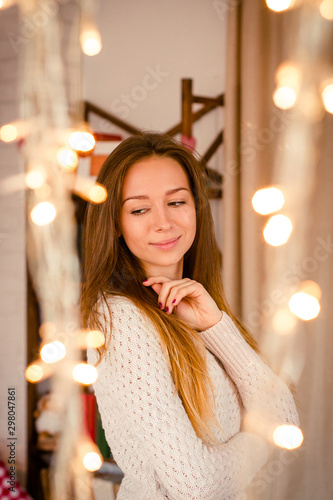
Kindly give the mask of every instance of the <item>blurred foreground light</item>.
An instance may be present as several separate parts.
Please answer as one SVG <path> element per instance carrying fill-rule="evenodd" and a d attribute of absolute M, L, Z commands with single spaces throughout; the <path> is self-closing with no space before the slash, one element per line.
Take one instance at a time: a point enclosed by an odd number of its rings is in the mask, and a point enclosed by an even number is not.
<path fill-rule="evenodd" d="M 280 64 L 276 72 L 276 76 L 275 77 L 277 82 L 280 87 L 290 87 L 296 91 L 300 85 L 301 79 L 301 74 L 300 70 L 296 64 L 291 62 L 285 62 Z"/>
<path fill-rule="evenodd" d="M 265 215 L 276 211 L 281 209 L 284 204 L 285 200 L 282 192 L 280 189 L 273 187 L 259 189 L 254 195 L 252 199 L 252 204 L 255 211 L 260 214 Z"/>
<path fill-rule="evenodd" d="M 87 347 L 96 348 L 103 346 L 105 342 L 105 338 L 103 333 L 99 331 L 95 330 L 96 331 L 89 331 L 86 335 L 86 343 Z"/>
<path fill-rule="evenodd" d="M 83 463 L 86 469 L 91 472 L 96 471 L 100 468 L 102 464 L 102 460 L 100 455 L 96 452 L 92 451 L 85 454 L 83 459 Z"/>
<path fill-rule="evenodd" d="M 78 363 L 73 369 L 72 373 L 74 380 L 84 385 L 89 385 L 93 383 L 97 380 L 98 376 L 98 374 L 97 369 L 93 366 L 87 363 Z"/>
<path fill-rule="evenodd" d="M 290 220 L 287 216 L 279 214 L 271 217 L 267 223 L 264 229 L 263 233 L 265 241 L 269 244 L 273 246 L 279 246 L 285 244 L 289 238 L 293 228 L 292 224 Z"/>
<path fill-rule="evenodd" d="M 333 0 L 323 0 L 320 5 L 319 7 L 321 15 L 326 19 L 329 20 L 333 20 Z"/>
<path fill-rule="evenodd" d="M 103 460 L 99 449 L 97 446 L 90 438 L 85 437 L 80 440 L 79 444 L 78 449 L 79 456 L 83 463 L 84 467 L 88 470 L 92 472 L 97 471 L 102 466 Z"/>
<path fill-rule="evenodd" d="M 304 321 L 308 321 L 314 319 L 319 315 L 320 309 L 320 305 L 318 299 L 312 295 L 301 291 L 293 294 L 289 301 L 289 307 L 291 312 L 296 316 Z"/>
<path fill-rule="evenodd" d="M 60 165 L 65 168 L 69 170 L 75 170 L 78 164 L 78 157 L 76 152 L 69 148 L 65 147 L 62 147 L 57 153 L 57 160 Z"/>
<path fill-rule="evenodd" d="M 37 189 L 41 187 L 45 181 L 45 175 L 41 172 L 37 170 L 30 170 L 30 171 L 26 173 L 25 180 L 27 186 L 31 189 Z"/>
<path fill-rule="evenodd" d="M 43 346 L 40 352 L 40 355 L 43 361 L 47 363 L 54 363 L 64 358 L 66 354 L 66 350 L 65 346 L 62 342 L 58 341 L 55 341 L 48 343 Z"/>
<path fill-rule="evenodd" d="M 8 143 L 9 142 L 15 141 L 18 137 L 18 131 L 17 127 L 13 124 L 5 124 L 7 125 L 3 125 L 0 129 L 0 139 L 4 142 Z"/>
<path fill-rule="evenodd" d="M 289 109 L 293 107 L 295 103 L 297 98 L 297 94 L 294 88 L 287 86 L 281 86 L 276 89 L 273 95 L 273 98 L 274 104 L 278 107 L 282 109 Z"/>
<path fill-rule="evenodd" d="M 87 152 L 92 151 L 95 146 L 95 138 L 90 132 L 76 131 L 70 135 L 69 140 L 69 144 L 71 148 L 78 152 Z"/>
<path fill-rule="evenodd" d="M 90 201 L 97 204 L 104 202 L 107 198 L 107 192 L 104 186 L 96 184 L 90 188 L 88 195 Z"/>
<path fill-rule="evenodd" d="M 294 0 L 266 0 L 266 5 L 272 10 L 276 12 L 280 12 L 286 10 L 294 5 Z"/>
<path fill-rule="evenodd" d="M 45 374 L 43 369 L 41 365 L 38 361 L 32 363 L 26 368 L 25 373 L 25 377 L 28 382 L 34 383 L 38 382 L 43 379 L 43 378 Z"/>
<path fill-rule="evenodd" d="M 56 216 L 56 210 L 53 204 L 49 202 L 41 202 L 34 207 L 31 212 L 31 216 L 32 220 L 35 224 L 39 226 L 43 226 L 48 224 L 54 220 Z"/>
<path fill-rule="evenodd" d="M 324 106 L 327 112 L 328 112 L 333 114 L 333 83 L 326 84 L 322 91 L 322 98 Z"/>
<path fill-rule="evenodd" d="M 303 434 L 300 428 L 296 426 L 292 425 L 284 424 L 286 425 L 281 425 L 276 428 L 273 434 L 273 439 L 275 444 L 279 447 L 291 450 L 300 447 L 304 439 Z"/>
<path fill-rule="evenodd" d="M 278 310 L 274 315 L 272 319 L 272 325 L 275 332 L 280 335 L 287 335 L 291 333 L 294 329 L 297 323 L 297 320 L 294 314 L 293 315 L 288 307 L 285 307 Z"/>
<path fill-rule="evenodd" d="M 315 282 L 311 280 L 308 280 L 301 282 L 298 288 L 298 291 L 303 292 L 309 295 L 314 297 L 319 301 L 320 301 L 322 294 L 322 292 L 320 286 Z"/>
<path fill-rule="evenodd" d="M 83 53 L 89 56 L 93 56 L 98 54 L 102 49 L 102 44 L 100 34 L 98 30 L 93 28 L 89 29 L 84 29 L 80 36 L 80 42 Z"/>

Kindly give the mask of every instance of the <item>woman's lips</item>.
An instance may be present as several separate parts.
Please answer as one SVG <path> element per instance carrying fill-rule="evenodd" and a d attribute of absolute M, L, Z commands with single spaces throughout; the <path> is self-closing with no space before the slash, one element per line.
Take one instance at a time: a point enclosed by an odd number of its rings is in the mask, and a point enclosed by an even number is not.
<path fill-rule="evenodd" d="M 163 250 L 168 250 L 174 247 L 177 243 L 180 238 L 180 235 L 179 237 L 167 240 L 162 241 L 157 243 L 151 243 L 151 245 Z"/>

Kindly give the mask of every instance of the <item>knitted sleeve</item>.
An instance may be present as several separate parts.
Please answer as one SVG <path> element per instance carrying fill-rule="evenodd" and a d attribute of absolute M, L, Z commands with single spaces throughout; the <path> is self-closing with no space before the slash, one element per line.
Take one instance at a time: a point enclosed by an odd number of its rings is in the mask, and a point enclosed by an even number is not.
<path fill-rule="evenodd" d="M 256 412 L 269 421 L 278 425 L 283 423 L 288 424 L 299 425 L 298 415 L 292 394 L 282 380 L 270 369 L 247 343 L 230 317 L 224 311 L 222 318 L 216 325 L 199 333 L 206 347 L 220 359 L 225 369 L 236 385 L 246 410 Z"/>
<path fill-rule="evenodd" d="M 154 326 L 130 300 L 122 297 L 110 298 L 112 321 L 112 332 L 111 341 L 103 360 L 98 366 L 99 376 L 94 388 L 106 436 L 116 461 L 127 477 L 150 488 L 152 479 L 159 484 L 159 489 L 166 497 L 176 500 L 219 500 L 233 498 L 245 488 L 255 473 L 267 462 L 268 446 L 259 436 L 246 432 L 239 432 L 225 444 L 207 447 L 197 436 L 190 422 L 179 397 L 174 390 L 174 384 Z M 88 362 L 94 361 L 94 356 L 88 350 Z M 106 325 L 108 324 L 108 313 L 104 310 Z"/>

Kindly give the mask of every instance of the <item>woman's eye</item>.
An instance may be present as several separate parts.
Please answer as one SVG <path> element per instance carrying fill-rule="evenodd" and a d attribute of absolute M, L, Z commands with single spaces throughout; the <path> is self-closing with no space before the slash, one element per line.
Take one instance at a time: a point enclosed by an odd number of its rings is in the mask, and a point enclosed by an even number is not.
<path fill-rule="evenodd" d="M 170 202 L 169 205 L 175 206 L 179 206 L 186 203 L 185 201 L 176 201 L 174 202 Z"/>
<path fill-rule="evenodd" d="M 146 213 L 147 209 L 137 209 L 139 210 L 135 210 L 131 212 L 131 214 L 136 215 L 141 215 L 145 213 Z"/>

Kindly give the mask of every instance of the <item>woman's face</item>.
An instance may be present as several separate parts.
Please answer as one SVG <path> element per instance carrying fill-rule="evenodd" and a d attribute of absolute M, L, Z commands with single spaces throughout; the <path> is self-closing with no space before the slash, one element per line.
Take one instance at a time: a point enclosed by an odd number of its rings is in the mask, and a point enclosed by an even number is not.
<path fill-rule="evenodd" d="M 122 191 L 121 228 L 122 235 L 129 249 L 141 262 L 145 270 L 147 277 L 162 275 L 172 279 L 182 279 L 183 257 L 194 241 L 196 230 L 196 217 L 195 204 L 186 173 L 179 163 L 171 158 L 152 157 L 137 163 L 130 167 L 126 174 Z"/>

